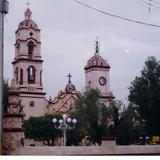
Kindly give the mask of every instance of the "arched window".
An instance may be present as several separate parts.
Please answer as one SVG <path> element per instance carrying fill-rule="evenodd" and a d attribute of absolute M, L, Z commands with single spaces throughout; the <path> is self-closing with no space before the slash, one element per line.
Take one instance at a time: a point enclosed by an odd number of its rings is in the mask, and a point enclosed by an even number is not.
<path fill-rule="evenodd" d="M 28 44 L 28 52 L 29 58 L 32 58 L 34 48 L 34 44 L 31 40 Z"/>
<path fill-rule="evenodd" d="M 35 107 L 35 105 L 34 101 L 31 101 L 29 105 L 31 106 L 29 107 Z"/>
<path fill-rule="evenodd" d="M 101 66 L 105 65 L 104 64 L 102 60 L 101 62 Z"/>
<path fill-rule="evenodd" d="M 40 86 L 42 86 L 42 69 L 40 72 Z"/>
<path fill-rule="evenodd" d="M 31 84 L 35 83 L 35 68 L 32 66 L 31 65 L 28 69 L 28 83 Z"/>
<path fill-rule="evenodd" d="M 16 67 L 15 72 L 15 76 L 16 84 L 18 84 L 18 67 Z"/>
<path fill-rule="evenodd" d="M 20 69 L 20 85 L 24 84 L 23 83 L 23 69 Z"/>

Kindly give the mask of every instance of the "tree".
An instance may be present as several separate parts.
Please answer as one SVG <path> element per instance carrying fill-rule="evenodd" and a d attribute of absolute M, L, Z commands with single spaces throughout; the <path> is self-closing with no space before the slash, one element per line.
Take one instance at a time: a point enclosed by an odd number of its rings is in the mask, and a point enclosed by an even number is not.
<path fill-rule="evenodd" d="M 43 142 L 47 141 L 47 143 L 49 146 L 54 145 L 54 141 L 56 137 L 61 136 L 61 131 L 58 130 L 54 128 L 54 126 L 52 122 L 52 119 L 55 118 L 59 119 L 62 117 L 59 115 L 44 115 L 46 116 L 36 117 L 31 117 L 27 120 L 24 121 L 24 123 L 23 127 L 26 129 L 25 134 L 26 138 L 33 139 L 36 141 L 43 141 Z"/>
<path fill-rule="evenodd" d="M 141 74 L 140 76 L 136 76 L 135 80 L 132 83 L 131 81 L 131 85 L 129 88 L 129 101 L 134 104 L 136 111 L 138 112 L 142 119 L 143 120 L 146 134 L 155 135 L 153 134 L 159 135 L 160 133 L 160 86 L 160 61 L 157 61 L 155 57 L 149 57 L 145 62 L 145 66 L 141 72 Z"/>
<path fill-rule="evenodd" d="M 78 121 L 75 129 L 68 132 L 67 137 L 67 145 L 78 145 L 85 136 L 89 137 L 89 138 L 93 144 L 96 143 L 100 144 L 101 142 L 100 141 L 101 137 L 112 136 L 116 137 L 117 139 L 118 144 L 123 145 L 127 145 L 135 142 L 138 138 L 140 134 L 140 130 L 139 125 L 136 125 L 139 117 L 137 113 L 132 106 L 132 104 L 129 105 L 125 110 L 121 111 L 121 109 L 125 107 L 124 106 L 122 102 L 118 100 L 111 100 L 107 106 L 102 103 L 102 105 L 99 101 L 99 93 L 98 91 L 94 89 L 90 89 L 82 95 L 79 98 L 76 103 L 76 111 L 70 115 L 72 116 L 70 117 L 74 118 L 76 117 Z"/>
<path fill-rule="evenodd" d="M 125 107 L 121 101 L 117 100 L 112 100 L 107 107 L 105 106 L 104 105 L 101 109 L 102 120 L 101 118 L 101 126 L 103 133 L 102 131 L 101 136 L 111 136 L 116 137 L 116 140 L 119 145 L 128 145 L 135 142 L 139 137 L 141 132 L 141 130 L 139 122 L 139 116 L 135 110 L 132 106 L 132 104 L 128 104 L 130 105 L 124 109 L 124 107 Z"/>
<path fill-rule="evenodd" d="M 99 143 L 100 139 L 99 129 L 100 129 L 98 124 L 99 108 L 99 101 L 98 103 L 99 97 L 99 93 L 98 91 L 94 89 L 91 89 L 87 91 L 82 95 L 79 98 L 76 102 L 75 107 L 76 105 L 75 112 L 70 115 L 75 118 L 79 121 L 77 121 L 76 127 L 73 131 L 69 131 L 68 136 L 68 144 L 74 144 L 78 145 L 85 136 L 89 137 L 92 142 L 95 143 L 95 142 Z M 71 137 L 73 138 L 70 138 Z M 77 140 L 79 141 L 76 141 Z"/>
<path fill-rule="evenodd" d="M 104 136 L 116 136 L 116 127 L 119 125 L 120 119 L 119 120 L 120 114 L 120 110 L 122 107 L 123 103 L 121 101 L 117 100 L 113 100 L 109 102 L 108 106 L 106 106 L 102 104 L 102 106 L 100 108 L 100 113 L 101 117 L 100 120 L 101 124 L 101 128 L 103 133 L 101 133 L 103 137 Z"/>
<path fill-rule="evenodd" d="M 132 104 L 129 104 L 127 108 L 124 109 L 121 113 L 119 123 L 116 127 L 116 133 L 117 143 L 120 145 L 128 145 L 136 142 L 141 134 L 141 129 L 140 118 L 136 111 L 132 106 Z"/>
<path fill-rule="evenodd" d="M 99 101 L 99 91 L 96 91 L 98 90 L 92 88 L 84 93 L 84 94 L 80 96 L 76 103 L 76 111 L 70 116 L 76 117 L 78 121 L 74 130 L 69 132 L 68 137 L 72 137 L 68 139 L 68 143 L 71 144 L 78 144 L 84 137 L 88 137 L 92 142 L 93 144 L 96 143 L 100 144 L 102 140 L 100 140 L 102 136 L 108 136 L 113 135 L 108 127 L 112 121 L 117 127 L 119 119 L 119 108 L 121 107 L 122 103 L 119 101 L 113 101 L 107 106 L 102 103 L 102 105 Z M 78 139 L 80 141 L 75 141 Z"/>

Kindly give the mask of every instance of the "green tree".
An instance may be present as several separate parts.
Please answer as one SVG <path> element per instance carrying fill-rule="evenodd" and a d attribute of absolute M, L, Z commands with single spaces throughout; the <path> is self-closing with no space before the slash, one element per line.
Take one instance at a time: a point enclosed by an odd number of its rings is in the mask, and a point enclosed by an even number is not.
<path fill-rule="evenodd" d="M 74 130 L 69 132 L 68 135 L 68 144 L 76 144 L 78 145 L 81 140 L 86 136 L 90 137 L 90 139 L 93 143 L 97 142 L 99 143 L 100 138 L 98 121 L 99 111 L 99 101 L 98 103 L 99 97 L 99 93 L 98 91 L 94 89 L 91 89 L 87 91 L 82 95 L 79 98 L 76 102 L 76 105 L 75 112 L 71 114 L 71 117 L 76 117 L 78 121 Z M 71 137 L 73 138 L 69 138 L 69 137 Z M 78 139 L 78 141 L 75 140 Z"/>
<path fill-rule="evenodd" d="M 101 116 L 100 121 L 101 131 L 102 131 L 101 135 L 104 136 L 116 136 L 116 128 L 119 124 L 120 110 L 122 107 L 123 103 L 121 101 L 117 100 L 113 100 L 109 102 L 108 106 L 106 106 L 102 104 L 100 108 L 100 114 Z"/>
<path fill-rule="evenodd" d="M 34 139 L 36 141 L 40 141 L 47 142 L 47 143 L 49 146 L 54 145 L 54 141 L 56 137 L 61 136 L 61 134 L 62 134 L 60 130 L 55 129 L 53 123 L 52 124 L 52 119 L 55 118 L 59 119 L 62 117 L 59 115 L 44 115 L 46 116 L 36 117 L 31 117 L 27 120 L 24 121 L 24 125 L 22 126 L 26 129 L 25 133 L 25 137 L 30 139 Z"/>
<path fill-rule="evenodd" d="M 107 128 L 112 121 L 117 127 L 119 119 L 119 110 L 122 104 L 120 101 L 111 101 L 109 105 L 107 106 L 104 104 L 99 102 L 99 91 L 96 91 L 98 90 L 92 88 L 84 93 L 84 94 L 80 96 L 76 103 L 76 110 L 72 115 L 72 116 L 77 118 L 78 121 L 74 130 L 69 132 L 68 137 L 72 137 L 68 139 L 70 145 L 71 144 L 78 144 L 86 135 L 93 142 L 91 143 L 96 143 L 100 144 L 100 140 L 102 136 L 113 136 L 113 133 L 110 133 L 115 131 L 112 127 L 112 129 Z M 79 139 L 78 140 L 78 141 L 75 140 Z"/>
<path fill-rule="evenodd" d="M 141 130 L 140 125 L 140 121 L 139 116 L 135 110 L 132 106 L 132 104 L 129 104 L 129 106 L 125 108 L 125 107 L 121 101 L 117 100 L 112 100 L 107 107 L 105 106 L 102 107 L 101 110 L 102 108 L 101 115 L 102 113 L 101 125 L 102 131 L 105 131 L 102 134 L 101 132 L 101 136 L 109 136 L 116 137 L 118 145 L 128 145 L 135 142 L 138 138 L 140 135 Z M 106 127 L 107 125 L 107 129 Z"/>
<path fill-rule="evenodd" d="M 88 136 L 92 142 L 92 143 L 96 143 L 95 142 L 100 144 L 100 138 L 104 136 L 104 137 L 109 136 L 113 136 L 117 138 L 117 143 L 121 145 L 127 145 L 135 142 L 138 138 L 140 134 L 140 127 L 139 123 L 137 124 L 139 121 L 139 116 L 135 109 L 131 106 L 133 105 L 131 103 L 125 110 L 121 111 L 124 106 L 122 102 L 118 100 L 112 100 L 107 106 L 103 104 L 99 103 L 99 93 L 98 91 L 94 89 L 90 89 L 82 95 L 79 98 L 76 103 L 76 111 L 70 115 L 72 116 L 70 117 L 74 118 L 76 117 L 78 121 L 75 129 L 68 132 L 67 137 L 67 144 L 70 145 L 78 145 L 85 136 Z"/>
<path fill-rule="evenodd" d="M 116 133 L 117 143 L 120 145 L 128 145 L 136 142 L 141 134 L 141 129 L 140 118 L 136 111 L 132 106 L 132 104 L 128 104 L 130 105 L 122 111 L 119 119 L 119 123 L 116 127 Z"/>
<path fill-rule="evenodd" d="M 149 57 L 145 62 L 145 66 L 141 72 L 141 74 L 140 76 L 136 76 L 135 80 L 132 83 L 131 81 L 131 85 L 129 88 L 129 101 L 133 103 L 135 106 L 135 108 L 141 117 L 144 123 L 145 131 L 148 134 L 153 135 L 151 134 L 155 134 L 159 135 L 160 133 L 160 86 L 160 61 L 157 61 L 155 57 Z"/>

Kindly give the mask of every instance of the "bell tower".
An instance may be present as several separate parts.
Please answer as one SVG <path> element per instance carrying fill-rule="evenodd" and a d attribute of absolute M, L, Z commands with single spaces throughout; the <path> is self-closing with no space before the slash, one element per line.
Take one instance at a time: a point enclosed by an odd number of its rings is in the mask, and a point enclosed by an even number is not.
<path fill-rule="evenodd" d="M 99 42 L 97 39 L 95 42 L 95 52 L 93 56 L 89 59 L 84 69 L 85 71 L 85 83 L 86 89 L 93 88 L 94 88 L 100 91 L 100 101 L 105 104 L 110 100 L 114 98 L 110 90 L 110 77 L 109 79 L 110 66 L 107 62 L 107 61 L 103 59 L 100 55 L 99 50 Z"/>
<path fill-rule="evenodd" d="M 42 76 L 42 65 L 43 61 L 41 55 L 41 45 L 40 34 L 40 30 L 37 24 L 33 21 L 31 17 L 32 13 L 28 6 L 24 14 L 24 19 L 23 21 L 19 23 L 18 28 L 15 33 L 15 57 L 12 63 L 13 67 L 13 78 L 14 78 L 16 82 L 16 86 L 19 90 L 20 94 L 20 98 L 22 102 L 22 105 L 24 105 L 24 111 L 26 115 L 26 117 L 43 115 L 44 113 L 45 94 L 43 91 Z"/>

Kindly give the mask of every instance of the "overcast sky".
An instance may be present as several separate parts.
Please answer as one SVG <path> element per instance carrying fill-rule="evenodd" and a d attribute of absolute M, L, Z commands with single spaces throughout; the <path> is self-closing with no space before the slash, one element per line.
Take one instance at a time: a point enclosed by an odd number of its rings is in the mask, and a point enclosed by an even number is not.
<path fill-rule="evenodd" d="M 32 12 L 32 19 L 37 23 L 41 30 L 42 53 L 42 57 L 44 61 L 43 66 L 43 79 L 44 91 L 47 93 L 46 98 L 56 96 L 59 90 L 63 90 L 68 80 L 67 77 L 68 72 L 72 74 L 72 83 L 76 85 L 77 90 L 82 91 L 85 85 L 84 67 L 87 61 L 94 53 L 94 42 L 97 36 L 100 41 L 100 53 L 103 58 L 107 60 L 111 67 L 110 72 L 111 90 L 117 99 L 124 101 L 128 96 L 128 88 L 136 75 L 139 75 L 144 66 L 144 63 L 148 56 L 154 56 L 160 61 L 160 28 L 158 28 L 142 25 L 124 21 L 99 13 L 84 7 L 76 3 L 72 0 L 30 0 L 31 5 L 30 8 Z M 149 9 L 137 0 L 80 0 L 80 1 L 88 4 L 98 9 L 127 18 L 128 18 L 155 24 L 160 25 L 160 9 L 155 10 L 151 9 L 151 13 L 149 13 Z M 4 73 L 5 79 L 11 80 L 12 76 L 12 67 L 11 63 L 13 60 L 15 52 L 14 48 L 15 38 L 15 31 L 22 20 L 24 20 L 24 14 L 26 7 L 26 0 L 9 0 L 9 13 L 5 18 L 5 42 L 4 65 L 5 63 Z M 153 3 L 158 7 L 160 7 L 160 1 L 156 0 L 157 3 Z M 143 0 L 147 2 L 150 0 Z"/>

